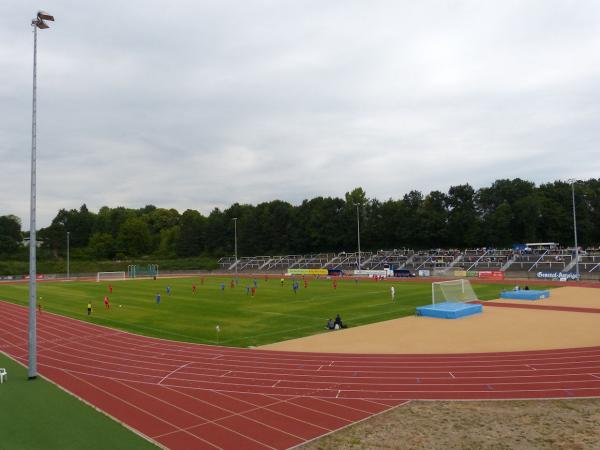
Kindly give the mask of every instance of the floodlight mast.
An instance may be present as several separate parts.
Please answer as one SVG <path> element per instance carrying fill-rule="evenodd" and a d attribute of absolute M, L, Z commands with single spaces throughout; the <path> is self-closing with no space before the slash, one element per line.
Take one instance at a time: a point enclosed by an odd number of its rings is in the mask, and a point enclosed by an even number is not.
<path fill-rule="evenodd" d="M 238 218 L 234 217 L 233 219 L 234 223 L 234 244 L 235 270 L 235 277 L 237 283 L 238 271 L 238 262 L 237 241 L 237 222 Z"/>
<path fill-rule="evenodd" d="M 70 279 L 70 233 L 71 232 L 67 231 L 67 279 Z"/>
<path fill-rule="evenodd" d="M 580 276 L 579 265 L 579 251 L 577 235 L 576 209 L 575 204 L 575 194 L 574 185 L 576 181 L 575 179 L 566 180 L 571 183 L 572 199 L 573 225 L 574 235 L 575 255 L 575 261 L 576 275 L 578 281 Z"/>
<path fill-rule="evenodd" d="M 360 235 L 360 216 L 359 209 L 361 205 L 359 204 L 355 204 L 357 213 L 357 236 L 358 256 L 358 270 L 361 270 L 361 254 Z"/>
<path fill-rule="evenodd" d="M 31 169 L 30 209 L 29 264 L 29 315 L 28 332 L 29 336 L 28 343 L 28 379 L 35 379 L 37 376 L 37 359 L 36 306 L 36 279 L 37 275 L 36 270 L 36 247 L 37 243 L 36 230 L 36 119 L 37 59 L 37 29 L 46 29 L 50 27 L 44 21 L 54 21 L 54 17 L 43 11 L 38 11 L 36 18 L 32 20 L 31 25 L 33 26 L 34 36 L 33 75 L 32 125 Z"/>

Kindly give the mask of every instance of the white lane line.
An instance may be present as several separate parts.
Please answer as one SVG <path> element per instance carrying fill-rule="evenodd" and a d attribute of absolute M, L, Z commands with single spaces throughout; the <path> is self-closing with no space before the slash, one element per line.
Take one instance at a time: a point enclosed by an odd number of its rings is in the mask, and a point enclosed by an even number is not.
<path fill-rule="evenodd" d="M 158 383 L 159 384 L 160 384 L 166 379 L 178 371 L 188 366 L 194 362 L 189 362 L 187 363 L 182 365 L 177 368 L 169 373 L 161 379 Z"/>
<path fill-rule="evenodd" d="M 133 403 L 131 403 L 112 393 L 103 389 L 98 387 L 82 378 L 75 375 L 68 371 L 63 371 L 67 374 L 92 387 L 92 388 L 100 391 L 107 395 L 116 399 L 120 402 L 122 402 L 140 411 L 145 414 L 154 418 L 159 421 L 164 423 L 179 431 L 183 432 L 193 437 L 206 443 L 215 448 L 219 449 L 221 448 L 217 446 L 208 441 L 205 440 L 200 437 L 195 435 L 176 425 L 144 409 Z"/>
<path fill-rule="evenodd" d="M 237 434 L 263 446 L 276 450 L 278 450 L 264 442 L 259 441 L 241 432 L 228 427 L 219 422 L 227 417 L 211 420 L 174 404 L 167 400 L 161 398 L 132 386 L 122 382 L 118 382 L 121 384 L 144 395 L 171 407 L 184 412 L 202 420 L 206 422 L 182 428 L 178 427 L 181 431 L 187 431 L 211 423 L 216 425 L 224 429 L 229 432 Z M 261 424 L 268 427 L 282 432 L 298 439 L 303 439 L 297 436 L 263 423 Z M 155 438 L 161 437 L 174 433 L 172 432 L 168 432 L 157 436 Z M 243 415 L 235 412 L 232 416 Z M 260 422 L 249 419 L 258 423 Z"/>
<path fill-rule="evenodd" d="M 343 426 L 330 430 L 326 433 L 315 437 L 287 450 L 293 450 L 299 447 L 315 441 L 356 424 L 363 422 L 371 418 L 387 412 L 391 410 L 405 405 L 411 402 L 411 400 L 405 400 L 397 405 L 393 406 L 383 405 L 388 407 L 382 411 L 368 416 L 360 420 L 354 422 L 347 425 Z"/>

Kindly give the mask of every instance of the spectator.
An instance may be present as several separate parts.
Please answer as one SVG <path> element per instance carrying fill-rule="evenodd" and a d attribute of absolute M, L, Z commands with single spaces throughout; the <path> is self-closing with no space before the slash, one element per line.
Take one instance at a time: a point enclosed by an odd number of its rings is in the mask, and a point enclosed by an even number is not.
<path fill-rule="evenodd" d="M 341 318 L 339 314 L 337 314 L 334 322 L 334 326 L 336 329 L 345 328 L 346 328 L 346 325 L 344 325 Z"/>
<path fill-rule="evenodd" d="M 328 322 L 327 323 L 327 329 L 332 330 L 336 329 L 335 328 L 335 324 L 333 320 L 334 319 L 329 318 Z"/>

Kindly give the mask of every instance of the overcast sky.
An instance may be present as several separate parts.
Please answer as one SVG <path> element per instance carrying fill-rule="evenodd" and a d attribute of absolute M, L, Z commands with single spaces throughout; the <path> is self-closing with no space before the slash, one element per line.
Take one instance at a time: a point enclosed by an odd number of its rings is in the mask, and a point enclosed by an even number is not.
<path fill-rule="evenodd" d="M 47 226 L 60 208 L 77 208 L 85 202 L 93 212 L 103 205 L 137 207 L 148 204 L 207 212 L 237 202 L 252 203 L 280 199 L 294 203 L 316 196 L 339 196 L 360 185 L 370 198 L 398 198 L 413 188 L 426 192 L 468 182 L 477 189 L 501 178 L 519 177 L 540 183 L 573 177 L 584 179 L 600 176 L 600 1 L 554 1 L 406 1 L 324 0 L 56 1 L 3 0 L 0 27 L 0 215 L 16 214 L 28 230 L 33 35 L 30 22 L 39 8 L 54 14 L 57 21 L 38 35 L 38 226 Z"/>

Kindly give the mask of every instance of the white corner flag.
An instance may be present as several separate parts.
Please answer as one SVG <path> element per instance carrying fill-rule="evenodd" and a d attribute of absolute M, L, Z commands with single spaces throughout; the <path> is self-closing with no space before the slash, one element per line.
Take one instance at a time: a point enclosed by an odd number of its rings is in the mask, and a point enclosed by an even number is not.
<path fill-rule="evenodd" d="M 220 326 L 217 324 L 215 328 L 216 330 L 216 332 L 220 332 Z"/>

